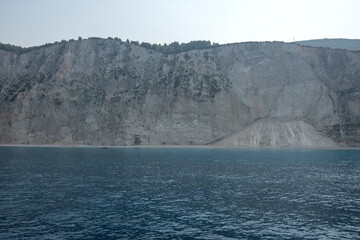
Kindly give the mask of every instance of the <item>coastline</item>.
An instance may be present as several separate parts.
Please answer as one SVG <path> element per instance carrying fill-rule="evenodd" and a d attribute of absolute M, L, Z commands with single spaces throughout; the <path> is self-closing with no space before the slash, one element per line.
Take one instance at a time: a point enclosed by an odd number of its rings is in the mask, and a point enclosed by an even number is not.
<path fill-rule="evenodd" d="M 106 149 L 117 148 L 121 149 L 121 148 L 125 149 L 140 148 L 153 148 L 158 149 L 162 148 L 171 149 L 234 149 L 243 149 L 260 150 L 264 149 L 285 150 L 360 150 L 360 147 L 232 147 L 208 145 L 140 145 L 122 146 L 100 145 L 71 145 L 65 144 L 61 145 L 43 144 L 0 144 L 0 147 L 34 147 L 45 148 L 49 147 L 58 148 L 99 148 Z"/>

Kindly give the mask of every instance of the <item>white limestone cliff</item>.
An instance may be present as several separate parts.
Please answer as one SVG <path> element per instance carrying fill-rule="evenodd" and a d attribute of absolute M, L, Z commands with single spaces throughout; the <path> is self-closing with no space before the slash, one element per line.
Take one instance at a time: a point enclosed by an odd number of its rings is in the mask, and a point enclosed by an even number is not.
<path fill-rule="evenodd" d="M 190 51 L 167 55 L 138 46 L 109 39 L 89 39 L 55 44 L 21 54 L 0 50 L 0 144 L 26 144 L 149 145 L 157 144 L 176 145 L 199 145 L 215 143 L 234 146 L 308 146 L 360 146 L 360 52 L 307 47 L 289 43 L 274 42 L 229 44 L 207 49 Z"/>

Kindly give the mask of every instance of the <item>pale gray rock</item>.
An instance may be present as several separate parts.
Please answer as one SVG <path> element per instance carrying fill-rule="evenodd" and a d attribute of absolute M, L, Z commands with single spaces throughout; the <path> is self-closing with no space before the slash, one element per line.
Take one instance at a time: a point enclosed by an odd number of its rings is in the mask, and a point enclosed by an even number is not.
<path fill-rule="evenodd" d="M 137 46 L 109 39 L 90 39 L 56 44 L 20 54 L 0 50 L 0 144 L 70 144 L 101 145 L 145 145 L 160 144 L 173 145 L 180 144 L 191 145 L 214 144 L 246 131 L 248 138 L 238 137 L 244 146 L 295 146 L 299 141 L 304 146 L 317 148 L 316 139 L 321 139 L 321 146 L 360 146 L 360 52 L 307 47 L 295 44 L 274 42 L 229 44 L 209 49 L 191 51 L 167 55 Z M 280 131 L 278 145 L 272 140 L 259 142 L 254 145 L 250 137 L 264 133 L 271 140 L 276 131 Z M 289 135 L 280 141 L 280 136 L 293 128 L 300 129 L 297 133 L 307 139 L 303 141 Z M 261 122 L 263 131 L 258 130 Z M 267 119 L 265 124 L 261 119 Z"/>
<path fill-rule="evenodd" d="M 262 119 L 251 124 L 241 131 L 214 144 L 215 146 L 234 147 L 244 147 L 248 148 L 261 147 L 278 147 L 283 148 L 287 147 L 296 148 L 327 148 L 338 147 L 337 144 L 327 137 L 322 135 L 310 125 L 302 121 L 282 119 Z"/>

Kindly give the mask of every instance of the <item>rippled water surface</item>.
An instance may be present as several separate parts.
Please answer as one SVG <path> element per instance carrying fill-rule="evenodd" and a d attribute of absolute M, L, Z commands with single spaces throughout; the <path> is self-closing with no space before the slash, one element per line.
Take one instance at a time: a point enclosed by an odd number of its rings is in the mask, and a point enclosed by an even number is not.
<path fill-rule="evenodd" d="M 360 238 L 360 151 L 352 150 L 270 150 L 191 149 L 83 148 L 43 148 L 21 147 L 0 147 L 0 239 L 123 239 L 157 239 L 161 238 L 198 239 L 296 239 L 356 239 Z"/>

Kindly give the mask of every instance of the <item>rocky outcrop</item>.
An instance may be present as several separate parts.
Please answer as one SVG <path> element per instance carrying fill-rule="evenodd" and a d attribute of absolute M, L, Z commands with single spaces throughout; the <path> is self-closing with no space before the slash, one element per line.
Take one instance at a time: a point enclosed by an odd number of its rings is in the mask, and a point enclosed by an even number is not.
<path fill-rule="evenodd" d="M 90 39 L 56 44 L 20 54 L 0 50 L 0 144 L 65 144 L 116 145 L 183 144 L 187 145 L 214 144 L 255 147 L 270 146 L 347 146 L 360 146 L 360 52 L 306 47 L 294 44 L 280 43 L 246 43 L 223 45 L 209 49 L 197 50 L 167 55 L 130 44 L 108 39 Z M 267 141 L 253 141 L 259 134 Z M 294 136 L 287 134 L 292 129 Z M 321 145 L 316 144 L 321 139 Z M 234 144 L 235 139 L 240 144 Z"/>

